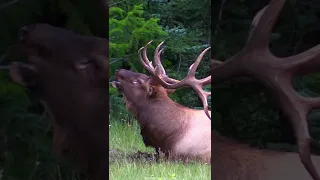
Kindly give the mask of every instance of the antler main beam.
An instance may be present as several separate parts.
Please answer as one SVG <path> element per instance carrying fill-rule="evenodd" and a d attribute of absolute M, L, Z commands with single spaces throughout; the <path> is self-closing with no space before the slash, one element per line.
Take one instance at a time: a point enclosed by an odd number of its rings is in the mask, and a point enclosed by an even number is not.
<path fill-rule="evenodd" d="M 270 4 L 257 13 L 253 23 L 257 23 L 249 37 L 246 46 L 239 52 L 219 65 L 215 64 L 212 68 L 212 83 L 218 83 L 235 77 L 248 76 L 256 79 L 266 87 L 272 94 L 280 108 L 293 126 L 296 138 L 300 158 L 306 169 L 315 180 L 320 180 L 319 175 L 316 170 L 310 156 L 310 138 L 307 121 L 307 115 L 312 109 L 320 107 L 320 98 L 310 98 L 299 95 L 294 89 L 292 85 L 292 79 L 294 75 L 302 75 L 320 71 L 320 44 L 302 53 L 292 56 L 284 58 L 275 57 L 269 50 L 269 35 L 286 0 L 272 0 Z"/>

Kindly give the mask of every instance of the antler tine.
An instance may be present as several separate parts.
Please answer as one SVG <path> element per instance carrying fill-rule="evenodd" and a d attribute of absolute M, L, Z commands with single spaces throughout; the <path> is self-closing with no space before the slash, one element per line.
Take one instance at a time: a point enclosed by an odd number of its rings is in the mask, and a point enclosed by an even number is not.
<path fill-rule="evenodd" d="M 200 62 L 205 54 L 210 48 L 211 50 L 211 47 L 209 47 L 204 50 L 202 52 L 198 57 L 195 62 L 191 65 L 189 70 L 188 75 L 193 76 L 195 76 L 195 73 L 200 63 Z"/>
<path fill-rule="evenodd" d="M 196 89 L 195 90 L 200 98 L 202 102 L 204 109 L 205 112 L 208 118 L 211 120 L 211 114 L 209 114 L 209 109 L 207 99 L 210 95 L 211 97 L 211 92 L 207 92 L 205 91 L 200 87 Z"/>
<path fill-rule="evenodd" d="M 177 83 L 181 82 L 179 80 L 173 79 L 167 76 L 164 68 L 162 65 L 160 56 L 161 56 L 162 51 L 163 53 L 164 48 L 163 48 L 158 52 L 157 56 L 157 60 L 160 62 L 157 62 L 161 65 L 155 67 L 156 73 L 157 71 L 161 71 L 163 72 L 158 72 L 158 74 L 161 73 L 161 78 L 165 81 L 171 84 Z"/>
<path fill-rule="evenodd" d="M 160 57 L 160 56 L 163 51 L 164 50 L 159 48 L 164 44 L 165 41 L 162 41 L 157 47 L 154 52 L 154 59 L 156 70 L 157 75 L 166 76 L 166 73 L 164 68 L 161 62 Z"/>
<path fill-rule="evenodd" d="M 143 47 L 138 50 L 139 58 L 142 65 L 149 73 L 153 75 L 155 74 L 155 70 L 153 66 L 152 67 L 152 62 L 149 61 L 146 54 L 146 48 L 147 50 L 146 46 L 150 44 L 153 41 L 150 41 L 147 45 Z"/>
<path fill-rule="evenodd" d="M 149 62 L 142 57 L 141 52 L 144 48 L 145 47 L 142 47 L 138 50 L 139 58 L 141 57 L 141 60 L 144 60 L 142 61 L 148 65 L 151 63 Z"/>
<path fill-rule="evenodd" d="M 200 63 L 200 62 L 205 54 L 210 48 L 211 50 L 211 47 L 209 47 L 204 50 L 202 52 L 198 57 L 196 61 L 189 67 L 189 70 L 188 75 L 191 74 L 189 75 L 195 76 L 195 73 Z M 202 85 L 206 85 L 211 84 L 211 75 L 207 77 L 200 80 Z"/>
<path fill-rule="evenodd" d="M 203 86 L 211 84 L 211 75 L 207 77 L 199 80 L 199 81 Z"/>
<path fill-rule="evenodd" d="M 156 65 L 156 67 L 153 67 L 151 60 L 150 62 L 147 56 L 147 46 L 151 44 L 152 40 L 145 45 L 145 46 L 140 48 L 138 52 L 140 61 L 143 67 L 152 75 L 156 77 L 157 77 L 157 68 L 159 68 L 159 65 Z M 158 59 L 159 63 L 155 62 L 158 64 L 161 64 L 160 67 L 161 68 L 163 68 L 162 78 L 166 80 L 167 82 L 171 83 L 175 83 L 180 82 L 180 81 L 170 78 L 166 76 L 166 73 L 162 65 L 160 59 L 160 54 L 162 53 L 163 49 L 159 50 L 161 51 L 157 50 L 156 51 L 156 52 L 159 51 L 157 54 L 159 57 Z M 164 41 L 158 46 L 158 47 L 162 47 L 161 46 Z M 160 80 L 160 79 L 161 78 L 157 79 Z"/>
<path fill-rule="evenodd" d="M 150 41 L 144 46 L 142 50 L 143 50 L 143 57 L 144 61 L 148 63 L 151 68 L 152 66 L 153 70 L 154 68 L 152 65 L 152 61 L 149 60 L 147 56 L 147 47 L 151 44 L 153 40 Z"/>
<path fill-rule="evenodd" d="M 268 47 L 269 39 L 269 35 L 271 32 L 279 14 L 285 2 L 285 0 L 272 0 L 269 5 L 268 5 L 257 13 L 255 17 L 256 21 L 258 21 L 253 31 L 248 40 L 248 42 L 247 46 L 251 48 L 264 48 Z"/>
<path fill-rule="evenodd" d="M 208 77 L 198 80 L 199 82 L 199 84 L 201 84 L 205 86 L 206 85 L 212 84 L 211 83 L 211 75 L 208 76 Z"/>

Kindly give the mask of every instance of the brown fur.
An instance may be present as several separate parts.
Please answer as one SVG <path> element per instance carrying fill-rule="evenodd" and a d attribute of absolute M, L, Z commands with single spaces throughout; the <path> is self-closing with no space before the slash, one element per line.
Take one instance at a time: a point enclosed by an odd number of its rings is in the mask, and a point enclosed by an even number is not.
<path fill-rule="evenodd" d="M 15 62 L 11 65 L 10 72 L 12 79 L 16 82 L 27 87 L 36 93 L 40 97 L 50 116 L 54 134 L 53 141 L 54 149 L 58 155 L 67 157 L 73 160 L 80 166 L 86 170 L 93 179 L 98 180 L 105 180 L 108 176 L 107 172 L 108 160 L 108 115 L 107 111 L 108 105 L 108 40 L 91 36 L 82 36 L 67 30 L 55 27 L 45 24 L 36 24 L 25 27 L 21 30 L 21 47 L 28 57 L 28 63 Z"/>
<path fill-rule="evenodd" d="M 217 134 L 218 133 L 213 132 L 212 139 L 213 146 L 212 151 L 212 174 L 216 179 L 227 180 L 290 180 L 296 179 L 299 180 L 313 180 L 302 164 L 297 153 L 281 152 L 256 149 L 229 139 Z M 320 168 L 320 156 L 312 156 L 312 159 L 318 169 Z"/>
<path fill-rule="evenodd" d="M 210 162 L 211 154 L 211 122 L 204 112 L 205 111 L 191 109 L 176 103 L 168 97 L 168 91 L 160 85 L 156 84 L 154 80 L 143 74 L 133 72 L 126 70 L 120 70 L 116 73 L 118 82 L 114 83 L 114 84 L 125 97 L 128 106 L 130 106 L 129 110 L 136 115 L 140 125 L 141 131 L 143 136 L 148 137 L 149 140 L 167 154 L 167 158 L 174 160 L 199 160 L 206 163 Z"/>

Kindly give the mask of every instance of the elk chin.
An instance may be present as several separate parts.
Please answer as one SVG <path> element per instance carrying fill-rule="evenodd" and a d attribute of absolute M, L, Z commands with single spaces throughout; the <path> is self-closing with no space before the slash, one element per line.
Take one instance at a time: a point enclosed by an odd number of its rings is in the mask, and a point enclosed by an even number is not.
<path fill-rule="evenodd" d="M 10 76 L 14 82 L 23 86 L 27 87 L 34 86 L 36 83 L 36 79 L 37 71 L 34 65 L 20 62 L 13 62 L 10 66 L 10 71 L 9 69 Z"/>
<path fill-rule="evenodd" d="M 135 115 L 137 115 L 136 112 L 137 112 L 132 103 L 125 95 L 123 92 L 123 87 L 122 87 L 120 82 L 118 81 L 114 81 L 113 80 L 112 85 L 114 88 L 118 88 L 117 89 L 120 93 L 123 99 L 123 101 L 125 105 L 127 110 Z"/>
<path fill-rule="evenodd" d="M 10 65 L 10 69 L 9 71 L 12 81 L 26 88 L 31 92 L 35 94 L 36 96 L 40 97 L 44 94 L 42 94 L 42 89 L 39 85 L 38 78 L 38 72 L 36 68 L 32 63 L 28 64 L 20 62 L 14 62 Z"/>

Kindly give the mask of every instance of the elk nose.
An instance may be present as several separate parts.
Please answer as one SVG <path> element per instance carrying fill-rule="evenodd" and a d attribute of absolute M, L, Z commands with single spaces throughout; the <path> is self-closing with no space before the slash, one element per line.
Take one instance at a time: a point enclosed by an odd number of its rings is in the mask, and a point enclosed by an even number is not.
<path fill-rule="evenodd" d="M 20 30 L 19 34 L 20 36 L 20 41 L 24 41 L 26 38 L 28 34 L 28 28 L 25 26 L 23 26 Z"/>

